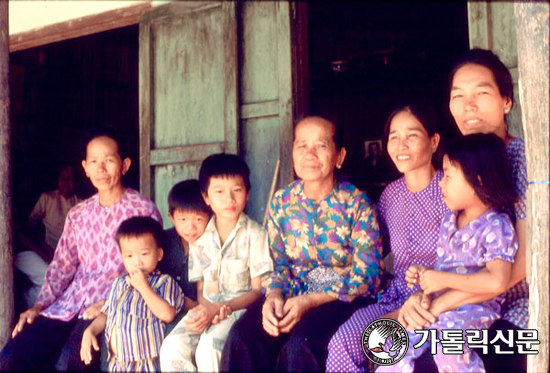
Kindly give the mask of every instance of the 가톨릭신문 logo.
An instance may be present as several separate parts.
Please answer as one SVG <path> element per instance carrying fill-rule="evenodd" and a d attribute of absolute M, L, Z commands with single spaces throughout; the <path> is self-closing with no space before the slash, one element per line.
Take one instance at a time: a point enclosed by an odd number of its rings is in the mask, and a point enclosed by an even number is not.
<path fill-rule="evenodd" d="M 404 327 L 398 322 L 392 319 L 387 319 L 378 319 L 369 324 L 364 330 L 362 334 L 362 349 L 367 358 L 374 363 L 378 365 L 389 366 L 394 364 L 401 360 L 408 350 L 409 344 L 409 340 L 408 335 Z"/>

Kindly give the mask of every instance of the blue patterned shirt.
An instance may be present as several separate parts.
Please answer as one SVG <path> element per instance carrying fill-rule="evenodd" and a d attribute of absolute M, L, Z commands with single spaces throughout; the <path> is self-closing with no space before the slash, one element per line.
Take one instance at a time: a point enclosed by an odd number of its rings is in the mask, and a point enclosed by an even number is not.
<path fill-rule="evenodd" d="M 274 271 L 267 281 L 267 293 L 274 289 L 281 289 L 284 296 L 294 296 L 308 292 L 307 276 L 310 271 L 321 266 L 332 269 L 339 276 L 339 280 L 324 288 L 324 292 L 335 298 L 349 302 L 358 296 L 375 295 L 380 287 L 380 276 L 383 264 L 381 260 L 382 246 L 375 212 L 367 196 L 351 184 L 344 182 L 336 182 L 332 191 L 324 200 L 316 201 L 307 198 L 303 191 L 303 182 L 298 180 L 276 193 L 269 207 L 267 227 L 271 251 L 274 261 Z"/>

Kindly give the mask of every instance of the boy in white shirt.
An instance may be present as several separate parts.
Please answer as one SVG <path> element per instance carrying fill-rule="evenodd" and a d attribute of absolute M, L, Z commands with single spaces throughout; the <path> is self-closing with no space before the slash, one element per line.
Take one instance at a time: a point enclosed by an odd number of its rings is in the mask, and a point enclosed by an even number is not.
<path fill-rule="evenodd" d="M 210 206 L 214 214 L 210 220 L 203 235 L 196 241 L 190 245 L 189 280 L 197 282 L 197 292 L 199 305 L 191 309 L 164 341 L 160 353 L 161 371 L 219 371 L 219 363 L 224 344 L 232 325 L 245 311 L 248 306 L 261 297 L 261 276 L 274 270 L 269 251 L 267 231 L 244 213 L 250 187 L 248 167 L 242 159 L 233 154 L 214 154 L 203 160 L 199 174 L 199 181 L 205 202 Z"/>

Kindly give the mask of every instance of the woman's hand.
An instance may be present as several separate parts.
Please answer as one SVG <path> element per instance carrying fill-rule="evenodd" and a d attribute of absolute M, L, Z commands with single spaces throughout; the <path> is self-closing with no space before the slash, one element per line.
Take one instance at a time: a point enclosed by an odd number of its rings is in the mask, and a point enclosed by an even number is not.
<path fill-rule="evenodd" d="M 413 289 L 415 285 L 419 283 L 419 280 L 420 276 L 427 268 L 421 265 L 413 265 L 408 268 L 408 269 L 405 274 L 405 278 L 407 282 L 407 287 L 411 289 Z"/>
<path fill-rule="evenodd" d="M 447 288 L 444 284 L 444 277 L 445 273 L 429 269 L 421 273 L 420 276 L 419 282 L 422 289 L 425 294 L 431 294 L 435 292 L 443 290 Z"/>
<path fill-rule="evenodd" d="M 398 322 L 402 324 L 408 332 L 409 330 L 420 329 L 427 327 L 436 320 L 435 316 L 431 313 L 428 310 L 431 304 L 431 296 L 426 295 L 421 291 L 419 291 L 408 298 L 399 310 Z"/>
<path fill-rule="evenodd" d="M 19 320 L 18 321 L 12 332 L 12 338 L 14 338 L 17 334 L 21 332 L 26 323 L 32 324 L 34 320 L 39 314 L 43 307 L 39 304 L 34 304 L 31 308 L 20 314 Z"/>
<path fill-rule="evenodd" d="M 84 312 L 83 317 L 84 320 L 89 320 L 94 319 L 101 313 L 101 309 L 103 306 L 106 300 L 100 300 L 91 306 Z"/>
<path fill-rule="evenodd" d="M 279 326 L 279 322 L 283 317 L 284 313 L 283 311 L 283 307 L 285 303 L 281 293 L 282 292 L 274 290 L 269 295 L 266 299 L 263 305 L 262 312 L 262 324 L 266 332 L 270 335 L 274 337 L 279 336 L 280 331 Z"/>
<path fill-rule="evenodd" d="M 287 299 L 284 305 L 283 310 L 284 317 L 279 323 L 279 331 L 282 333 L 289 333 L 296 324 L 302 317 L 305 314 L 314 306 L 310 299 L 308 295 L 300 295 Z"/>

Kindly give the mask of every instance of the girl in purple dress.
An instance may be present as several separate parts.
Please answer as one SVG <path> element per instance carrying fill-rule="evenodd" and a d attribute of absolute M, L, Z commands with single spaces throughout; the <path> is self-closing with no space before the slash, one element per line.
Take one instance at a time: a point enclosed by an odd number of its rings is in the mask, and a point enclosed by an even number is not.
<path fill-rule="evenodd" d="M 409 289 L 405 280 L 405 272 L 411 265 L 418 264 L 431 267 L 435 263 L 436 253 L 436 244 L 439 237 L 439 228 L 443 215 L 449 211 L 442 200 L 439 183 L 443 176 L 441 171 L 436 170 L 432 162 L 432 157 L 438 146 L 440 138 L 437 119 L 434 111 L 426 105 L 414 104 L 396 109 L 388 118 L 385 129 L 388 152 L 397 169 L 405 175 L 387 186 L 381 195 L 378 205 L 380 227 L 386 242 L 390 246 L 394 259 L 394 277 L 390 285 L 380 297 L 377 303 L 358 310 L 338 330 L 330 340 L 326 371 L 343 372 L 364 370 L 367 359 L 362 350 L 361 343 L 361 335 L 366 326 L 376 319 L 383 317 L 397 320 L 399 309 L 405 300 L 419 288 Z"/>
<path fill-rule="evenodd" d="M 405 274 L 410 288 L 419 284 L 425 294 L 440 293 L 450 288 L 480 294 L 504 292 L 510 280 L 513 259 L 518 247 L 517 237 L 509 214 L 513 213 L 515 193 L 504 144 L 496 135 L 475 134 L 465 136 L 450 143 L 445 152 L 443 163 L 444 178 L 440 183 L 444 201 L 451 210 L 443 219 L 437 249 L 437 259 L 433 270 L 419 265 L 411 266 Z M 501 295 L 481 303 L 465 305 L 444 313 L 428 328 L 437 330 L 437 339 L 444 340 L 442 329 L 487 330 L 501 315 Z M 440 372 L 484 372 L 485 368 L 480 357 L 464 344 L 461 349 L 464 353 L 455 354 L 443 353 L 439 343 L 434 359 Z M 414 361 L 434 343 L 428 341 L 436 336 L 409 330 L 409 350 L 397 364 L 378 368 L 377 372 L 393 371 L 412 372 L 414 368 Z"/>

